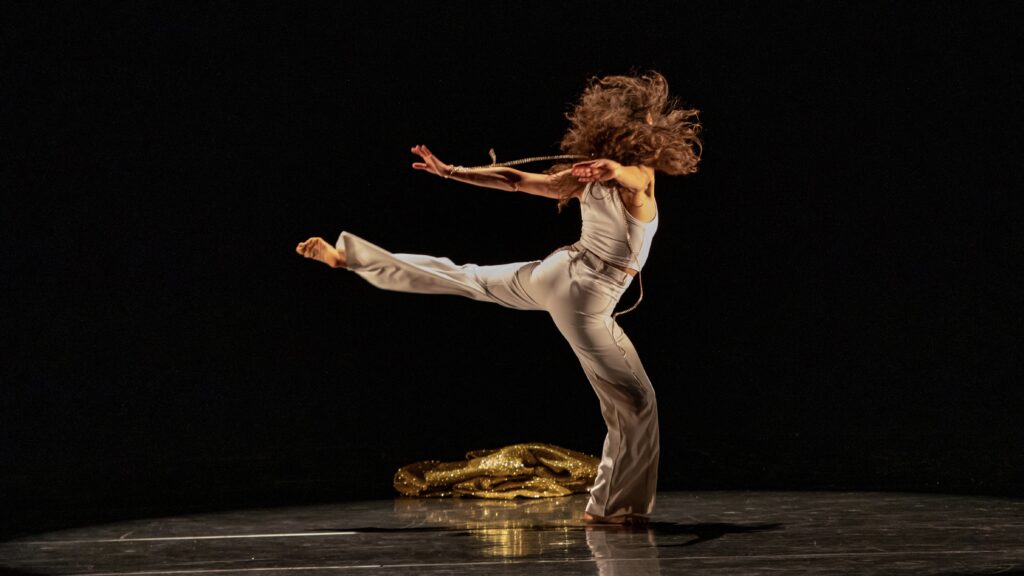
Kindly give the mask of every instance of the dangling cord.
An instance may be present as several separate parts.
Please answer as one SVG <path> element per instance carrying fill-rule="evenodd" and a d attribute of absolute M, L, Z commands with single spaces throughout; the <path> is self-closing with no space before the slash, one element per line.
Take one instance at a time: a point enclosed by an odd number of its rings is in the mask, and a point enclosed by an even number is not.
<path fill-rule="evenodd" d="M 632 250 L 631 237 L 629 230 L 629 221 L 626 215 L 626 209 L 621 197 L 617 191 L 613 191 L 618 199 L 620 207 L 622 211 L 623 220 L 626 225 L 626 238 L 632 260 L 638 264 L 637 276 L 640 290 L 639 297 L 633 306 L 625 310 L 613 313 L 612 317 L 614 318 L 632 311 L 638 307 L 643 298 L 642 272 L 640 269 L 637 253 Z"/>
<path fill-rule="evenodd" d="M 637 276 L 639 285 L 640 293 L 638 298 L 636 302 L 629 308 L 625 310 L 614 313 L 612 316 L 614 318 L 632 311 L 638 307 L 643 298 L 642 271 L 638 271 Z"/>

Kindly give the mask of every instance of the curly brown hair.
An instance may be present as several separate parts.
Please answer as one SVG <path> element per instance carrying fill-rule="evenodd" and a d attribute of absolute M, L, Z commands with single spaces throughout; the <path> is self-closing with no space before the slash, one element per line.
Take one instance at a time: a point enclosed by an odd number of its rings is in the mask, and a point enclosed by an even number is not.
<path fill-rule="evenodd" d="M 565 117 L 572 123 L 559 145 L 564 153 L 596 158 L 608 158 L 625 165 L 646 165 L 671 176 L 695 173 L 702 154 L 701 125 L 698 116 L 700 110 L 681 107 L 677 98 L 669 96 L 667 82 L 663 75 L 653 70 L 643 74 L 591 77 L 579 100 Z M 568 203 L 575 180 L 567 173 L 558 187 L 568 192 L 559 200 L 559 210 Z M 546 171 L 552 174 L 568 169 L 572 164 L 558 164 Z"/>

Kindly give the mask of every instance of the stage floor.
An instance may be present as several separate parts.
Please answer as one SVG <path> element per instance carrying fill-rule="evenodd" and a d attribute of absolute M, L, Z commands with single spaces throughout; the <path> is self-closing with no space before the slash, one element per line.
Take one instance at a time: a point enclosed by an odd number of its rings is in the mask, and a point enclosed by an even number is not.
<path fill-rule="evenodd" d="M 585 526 L 581 519 L 586 496 L 539 500 L 405 499 L 235 511 L 224 513 L 147 519 L 38 534 L 0 543 L 0 570 L 8 574 L 144 575 L 237 574 L 249 575 L 384 574 L 647 575 L 670 574 L 886 574 L 1024 574 L 1024 501 L 988 497 L 852 492 L 661 492 L 651 527 L 640 530 Z"/>

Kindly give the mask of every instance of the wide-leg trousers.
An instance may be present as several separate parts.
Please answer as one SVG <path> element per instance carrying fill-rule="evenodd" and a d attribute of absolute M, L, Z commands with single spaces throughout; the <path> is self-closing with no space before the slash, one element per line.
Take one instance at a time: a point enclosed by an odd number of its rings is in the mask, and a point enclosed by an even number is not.
<path fill-rule="evenodd" d="M 392 253 L 349 232 L 341 232 L 336 246 L 345 253 L 348 269 L 378 288 L 403 292 L 458 295 L 515 309 L 547 311 L 577 356 L 590 383 L 598 397 L 607 431 L 597 476 L 585 510 L 596 516 L 649 515 L 654 508 L 659 457 L 659 430 L 655 393 L 634 347 L 612 315 L 614 307 L 633 279 L 625 272 L 609 266 L 581 246 L 573 245 L 560 249 L 541 260 L 496 265 L 456 264 L 447 258 L 416 254 Z"/>

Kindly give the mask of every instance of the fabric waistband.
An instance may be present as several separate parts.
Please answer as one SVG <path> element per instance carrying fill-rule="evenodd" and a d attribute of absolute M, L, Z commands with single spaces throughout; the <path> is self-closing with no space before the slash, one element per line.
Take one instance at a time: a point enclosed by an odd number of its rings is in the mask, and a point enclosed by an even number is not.
<path fill-rule="evenodd" d="M 621 269 L 604 261 L 598 256 L 581 244 L 581 240 L 576 243 L 558 248 L 548 255 L 548 257 L 562 250 L 569 250 L 577 252 L 578 254 L 570 258 L 575 259 L 577 258 L 582 259 L 587 266 L 601 274 L 613 279 L 621 284 L 625 284 L 630 277 L 628 273 Z M 616 312 L 611 315 L 614 318 L 630 312 L 636 308 L 642 300 L 644 295 L 643 286 L 640 270 L 636 275 L 639 280 L 640 293 L 636 302 L 628 309 Z"/>
<path fill-rule="evenodd" d="M 579 258 L 592 269 L 620 283 L 624 283 L 631 277 L 626 271 L 615 265 L 609 263 L 605 261 L 592 251 L 584 246 L 581 241 L 577 241 L 576 243 L 562 247 L 555 251 L 566 250 L 574 251 L 580 253 L 573 258 Z"/>

